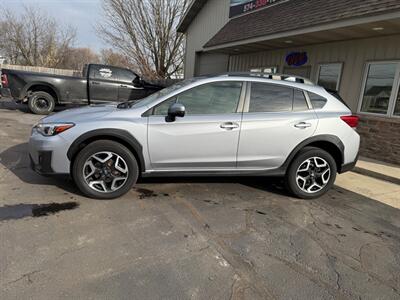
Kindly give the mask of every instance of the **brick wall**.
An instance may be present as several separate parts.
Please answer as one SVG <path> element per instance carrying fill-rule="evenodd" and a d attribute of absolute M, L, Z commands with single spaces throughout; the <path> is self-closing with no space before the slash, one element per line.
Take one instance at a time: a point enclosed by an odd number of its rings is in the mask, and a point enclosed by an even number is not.
<path fill-rule="evenodd" d="M 361 144 L 360 155 L 371 158 L 383 161 L 400 165 L 400 118 L 386 118 L 361 115 L 360 118 L 360 122 L 357 130 L 361 137 Z"/>

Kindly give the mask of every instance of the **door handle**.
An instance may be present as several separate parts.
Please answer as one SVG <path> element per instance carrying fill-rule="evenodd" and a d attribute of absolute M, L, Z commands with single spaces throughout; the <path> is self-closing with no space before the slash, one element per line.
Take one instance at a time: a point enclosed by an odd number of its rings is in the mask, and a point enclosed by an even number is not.
<path fill-rule="evenodd" d="M 300 129 L 304 129 L 308 128 L 312 126 L 312 124 L 304 122 L 301 122 L 299 123 L 293 126 L 295 126 L 295 127 Z"/>
<path fill-rule="evenodd" d="M 220 125 L 221 130 L 222 129 L 231 130 L 239 128 L 239 124 L 232 122 L 227 122 Z"/>
<path fill-rule="evenodd" d="M 100 85 L 100 83 L 96 81 L 92 81 L 92 83 L 91 81 L 92 85 Z"/>

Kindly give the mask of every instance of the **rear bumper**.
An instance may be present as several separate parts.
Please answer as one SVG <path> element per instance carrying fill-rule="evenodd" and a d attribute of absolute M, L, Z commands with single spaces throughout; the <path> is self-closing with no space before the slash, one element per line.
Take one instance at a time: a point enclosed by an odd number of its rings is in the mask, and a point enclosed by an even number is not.
<path fill-rule="evenodd" d="M 11 98 L 12 97 L 11 92 L 9 88 L 0 88 L 0 96 L 3 97 Z"/>
<path fill-rule="evenodd" d="M 356 158 L 353 162 L 345 164 L 342 165 L 339 171 L 340 174 L 350 171 L 356 166 L 358 159 L 359 155 L 358 154 Z"/>

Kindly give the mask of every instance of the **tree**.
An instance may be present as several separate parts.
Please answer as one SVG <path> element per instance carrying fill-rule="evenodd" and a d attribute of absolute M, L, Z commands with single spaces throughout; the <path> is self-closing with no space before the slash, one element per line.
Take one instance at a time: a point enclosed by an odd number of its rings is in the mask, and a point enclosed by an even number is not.
<path fill-rule="evenodd" d="M 68 69 L 78 70 L 82 70 L 84 65 L 92 63 L 100 63 L 100 56 L 92 50 L 89 48 L 69 48 L 65 56 L 63 61 L 61 62 L 60 67 Z"/>
<path fill-rule="evenodd" d="M 101 61 L 103 64 L 120 67 L 129 68 L 133 70 L 137 69 L 135 64 L 134 64 L 130 58 L 125 55 L 115 51 L 111 49 L 102 49 L 101 52 Z"/>
<path fill-rule="evenodd" d="M 73 27 L 62 28 L 58 26 L 54 18 L 52 18 L 32 7 L 25 7 L 20 17 L 7 10 L 0 15 L 0 50 L 9 60 L 13 64 L 20 64 L 34 66 L 57 67 L 62 64 L 66 56 L 74 41 L 76 31 Z"/>
<path fill-rule="evenodd" d="M 139 68 L 141 75 L 152 79 L 169 78 L 177 74 L 181 74 L 183 66 L 184 47 L 183 42 L 184 36 L 176 31 L 176 27 L 188 4 L 189 0 L 103 0 L 103 8 L 106 19 L 104 23 L 99 26 L 98 30 L 101 37 L 112 45 L 123 54 L 131 59 L 134 64 Z"/>

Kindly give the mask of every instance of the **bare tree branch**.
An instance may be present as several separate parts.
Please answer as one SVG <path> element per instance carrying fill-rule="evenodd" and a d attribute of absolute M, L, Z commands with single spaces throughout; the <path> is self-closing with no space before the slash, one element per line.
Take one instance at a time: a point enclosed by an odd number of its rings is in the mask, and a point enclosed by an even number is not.
<path fill-rule="evenodd" d="M 26 6 L 23 12 L 19 17 L 6 10 L 0 16 L 0 52 L 7 57 L 11 64 L 19 64 L 35 66 L 56 67 L 60 67 L 74 42 L 76 33 L 75 29 L 71 27 L 64 28 L 60 28 L 54 19 L 44 14 L 37 9 Z"/>
<path fill-rule="evenodd" d="M 103 0 L 103 9 L 105 17 L 105 21 L 98 26 L 98 30 L 99 36 L 132 61 L 137 67 L 142 75 L 151 79 L 170 78 L 182 73 L 183 65 L 183 35 L 176 32 L 176 27 L 189 2 L 188 0 Z"/>

